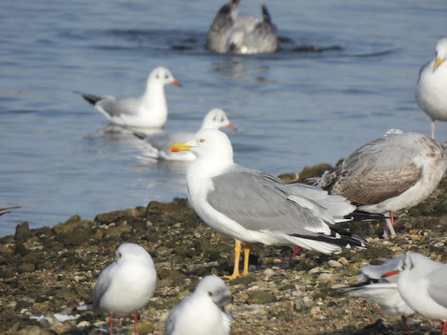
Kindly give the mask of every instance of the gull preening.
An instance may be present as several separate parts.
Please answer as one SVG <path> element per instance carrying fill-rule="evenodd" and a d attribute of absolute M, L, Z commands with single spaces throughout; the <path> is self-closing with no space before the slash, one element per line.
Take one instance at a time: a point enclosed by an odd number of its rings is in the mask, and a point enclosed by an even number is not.
<path fill-rule="evenodd" d="M 439 262 L 433 261 L 423 255 L 416 253 L 408 253 L 401 258 L 396 269 L 388 272 L 382 276 L 386 278 L 398 275 L 397 286 L 399 292 L 402 298 L 412 310 L 426 317 L 443 322 L 442 331 L 442 335 L 446 335 L 447 325 L 447 265 Z"/>
<path fill-rule="evenodd" d="M 228 335 L 231 333 L 233 318 L 224 310 L 224 306 L 230 302 L 231 296 L 231 292 L 223 280 L 214 276 L 205 276 L 199 283 L 193 293 L 186 298 L 180 303 L 171 309 L 165 323 L 165 335 Z"/>
<path fill-rule="evenodd" d="M 414 313 L 414 312 L 402 298 L 398 290 L 397 283 L 399 275 L 384 277 L 383 276 L 391 271 L 395 271 L 398 267 L 405 254 L 398 257 L 387 261 L 380 265 L 374 265 L 366 266 L 361 269 L 362 273 L 357 279 L 358 284 L 352 286 L 339 288 L 344 291 L 348 291 L 347 295 L 351 297 L 364 299 L 375 302 L 388 314 L 392 316 L 400 316 L 408 334 L 410 334 L 407 322 L 406 317 Z"/>
<path fill-rule="evenodd" d="M 78 310 L 93 309 L 99 309 L 110 313 L 110 334 L 113 335 L 113 315 L 122 316 L 134 314 L 134 330 L 137 335 L 137 312 L 148 304 L 154 292 L 156 285 L 156 272 L 152 258 L 146 250 L 138 244 L 130 243 L 123 243 L 117 249 L 115 253 L 116 257 L 116 261 L 109 265 L 99 273 L 94 292 L 93 304 L 78 307 Z"/>
<path fill-rule="evenodd" d="M 185 142 L 194 136 L 194 133 L 172 133 L 160 132 L 162 133 L 157 133 L 146 136 L 135 133 L 136 137 L 143 139 L 143 143 L 147 152 L 147 155 L 155 159 L 159 159 L 181 161 L 191 161 L 195 159 L 195 156 L 189 152 L 184 152 L 174 153 L 170 152 L 170 148 L 174 143 Z M 229 120 L 226 114 L 222 109 L 214 108 L 206 114 L 203 120 L 201 128 L 198 130 L 210 128 L 213 129 L 218 129 L 222 127 L 226 127 L 230 129 L 236 129 L 234 125 Z"/>
<path fill-rule="evenodd" d="M 219 130 L 207 129 L 199 131 L 189 142 L 173 145 L 170 151 L 190 151 L 197 157 L 189 168 L 186 176 L 189 202 L 201 219 L 215 230 L 236 240 L 234 272 L 230 279 L 239 276 L 239 262 L 242 242 L 244 246 L 244 269 L 242 275 L 248 275 L 248 260 L 251 243 L 257 242 L 269 245 L 296 245 L 328 254 L 342 251 L 339 246 L 364 245 L 360 239 L 332 226 L 334 222 L 344 220 L 343 216 L 351 212 L 356 208 L 342 197 L 331 196 L 319 188 L 301 184 L 286 185 L 277 177 L 258 171 L 239 166 L 233 162 L 233 151 L 231 143 L 227 135 Z"/>
<path fill-rule="evenodd" d="M 269 13 L 264 5 L 262 7 L 262 17 L 257 17 L 249 15 L 238 15 L 238 7 L 240 0 L 230 0 L 227 4 L 223 5 L 217 13 L 208 31 L 208 38 L 206 44 L 206 48 L 212 51 L 221 53 L 230 52 L 242 54 L 272 53 L 278 49 L 278 39 L 276 26 L 273 24 Z"/>
<path fill-rule="evenodd" d="M 326 172 L 319 181 L 318 185 L 332 194 L 343 196 L 357 206 L 359 210 L 371 213 L 384 214 L 415 206 L 424 200 L 435 190 L 447 168 L 447 156 L 445 144 L 441 143 L 421 134 L 415 133 L 405 133 L 393 128 L 382 137 L 368 143 L 355 151 L 343 161 L 343 163 L 332 172 Z M 387 218 L 387 226 L 384 233 L 385 238 L 395 234 L 392 222 Z"/>
<path fill-rule="evenodd" d="M 170 84 L 177 86 L 181 86 L 180 82 L 177 81 L 166 67 L 156 67 L 150 74 L 147 81 L 146 89 L 143 95 L 137 98 L 118 99 L 113 96 L 102 96 L 100 97 L 89 94 L 81 93 L 85 100 L 91 104 L 113 123 L 125 126 L 153 128 L 159 128 L 163 127 L 167 119 L 168 112 L 168 108 L 163 85 Z"/>
<path fill-rule="evenodd" d="M 437 42 L 435 52 L 435 56 L 432 61 L 426 64 L 420 69 L 416 92 L 415 94 L 416 100 L 421 109 L 431 118 L 431 130 L 432 138 L 435 138 L 435 120 L 447 121 L 447 62 L 445 62 L 447 55 L 447 37 L 444 37 Z"/>

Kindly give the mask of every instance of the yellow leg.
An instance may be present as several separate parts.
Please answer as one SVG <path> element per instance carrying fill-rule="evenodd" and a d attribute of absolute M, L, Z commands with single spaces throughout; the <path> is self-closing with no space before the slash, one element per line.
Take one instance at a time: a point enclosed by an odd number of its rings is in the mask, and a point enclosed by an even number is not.
<path fill-rule="evenodd" d="M 239 270 L 240 254 L 241 250 L 241 246 L 240 242 L 236 240 L 235 245 L 235 257 L 234 270 L 232 275 L 230 276 L 224 276 L 224 278 L 231 279 L 229 280 L 234 279 L 240 276 Z"/>
<path fill-rule="evenodd" d="M 249 260 L 250 248 L 250 244 L 246 243 L 244 246 L 244 267 L 242 275 L 245 276 L 249 275 L 248 274 Z"/>

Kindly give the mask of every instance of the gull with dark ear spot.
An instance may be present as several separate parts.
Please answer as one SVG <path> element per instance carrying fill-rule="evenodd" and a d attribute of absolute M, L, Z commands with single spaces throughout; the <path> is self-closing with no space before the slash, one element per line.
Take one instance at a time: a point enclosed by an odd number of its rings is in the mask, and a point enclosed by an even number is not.
<path fill-rule="evenodd" d="M 333 226 L 335 222 L 345 220 L 343 216 L 352 212 L 356 208 L 342 197 L 329 195 L 324 191 L 317 187 L 300 184 L 285 184 L 275 176 L 243 167 L 234 163 L 232 145 L 227 135 L 219 130 L 211 129 L 200 130 L 189 142 L 173 145 L 170 151 L 190 151 L 197 157 L 190 166 L 186 175 L 189 202 L 201 219 L 215 230 L 236 239 L 234 272 L 229 278 L 239 277 L 239 266 L 241 243 L 244 243 L 244 269 L 242 275 L 248 275 L 248 260 L 251 243 L 257 242 L 269 245 L 296 245 L 328 254 L 340 252 L 342 246 L 364 246 L 361 239 Z"/>
<path fill-rule="evenodd" d="M 206 48 L 220 53 L 231 52 L 239 54 L 249 54 L 270 53 L 275 52 L 278 48 L 278 43 L 277 28 L 272 22 L 271 17 L 266 7 L 262 5 L 262 17 L 257 17 L 250 15 L 238 15 L 237 9 L 240 0 L 230 0 L 227 4 L 223 5 L 216 15 L 209 29 Z"/>
<path fill-rule="evenodd" d="M 152 258 L 146 250 L 138 244 L 130 243 L 124 243 L 119 246 L 115 253 L 116 257 L 116 261 L 106 267 L 99 275 L 95 286 L 93 303 L 88 305 L 79 306 L 78 310 L 82 311 L 87 309 L 102 310 L 110 313 L 110 335 L 113 335 L 113 315 L 123 317 L 134 313 L 134 329 L 135 335 L 137 335 L 137 312 L 148 304 L 154 292 L 156 285 L 156 272 Z"/>
<path fill-rule="evenodd" d="M 233 318 L 225 311 L 224 306 L 230 302 L 231 296 L 231 292 L 223 280 L 214 276 L 205 276 L 199 283 L 193 293 L 186 298 L 180 303 L 171 309 L 165 323 L 165 335 L 228 335 L 231 333 Z"/>
<path fill-rule="evenodd" d="M 195 159 L 195 157 L 192 153 L 188 152 L 174 153 L 170 152 L 170 147 L 175 143 L 187 141 L 194 136 L 194 133 L 172 133 L 162 132 L 153 134 L 147 136 L 139 133 L 133 133 L 139 138 L 143 140 L 143 144 L 148 156 L 155 159 L 182 161 L 191 161 Z M 224 110 L 218 108 L 214 108 L 205 115 L 200 129 L 205 129 L 209 128 L 214 129 L 218 129 L 222 127 L 226 127 L 235 131 L 236 128 L 229 120 Z"/>
<path fill-rule="evenodd" d="M 398 290 L 402 298 L 412 310 L 426 317 L 443 322 L 442 329 L 442 335 L 446 335 L 447 325 L 447 265 L 439 262 L 434 261 L 418 253 L 408 253 L 400 260 L 399 265 L 395 270 L 387 272 L 382 276 L 386 278 L 394 276 L 398 276 L 397 285 Z"/>
<path fill-rule="evenodd" d="M 358 298 L 376 302 L 388 314 L 392 316 L 400 316 L 408 335 L 410 335 L 406 317 L 414 313 L 414 312 L 402 298 L 398 290 L 397 283 L 400 275 L 396 275 L 384 277 L 384 274 L 394 271 L 399 267 L 405 255 L 400 256 L 387 261 L 380 265 L 374 265 L 366 266 L 361 269 L 362 273 L 357 279 L 358 284 L 352 286 L 339 288 L 339 290 L 346 291 L 349 297 Z"/>
<path fill-rule="evenodd" d="M 170 84 L 177 86 L 181 86 L 180 82 L 177 81 L 166 67 L 156 67 L 150 74 L 147 81 L 146 89 L 143 95 L 137 98 L 118 99 L 113 96 L 97 96 L 78 92 L 83 96 L 85 100 L 91 104 L 113 123 L 125 126 L 153 128 L 159 128 L 163 127 L 167 119 L 168 109 L 163 85 Z"/>
<path fill-rule="evenodd" d="M 391 129 L 382 137 L 368 143 L 356 150 L 350 155 L 332 172 L 328 171 L 324 174 L 317 184 L 331 194 L 343 196 L 357 206 L 359 210 L 371 213 L 381 214 L 393 212 L 415 206 L 427 198 L 435 190 L 447 168 L 447 158 L 446 145 L 421 134 L 415 133 L 405 133 L 397 129 Z M 395 234 L 393 226 L 394 220 L 388 220 L 384 233 L 385 238 Z"/>
<path fill-rule="evenodd" d="M 432 138 L 435 138 L 435 120 L 447 121 L 447 47 L 447 37 L 444 37 L 437 42 L 435 53 L 435 56 L 432 61 L 426 64 L 420 69 L 416 92 L 415 94 L 416 100 L 421 109 L 431 118 L 431 130 Z"/>

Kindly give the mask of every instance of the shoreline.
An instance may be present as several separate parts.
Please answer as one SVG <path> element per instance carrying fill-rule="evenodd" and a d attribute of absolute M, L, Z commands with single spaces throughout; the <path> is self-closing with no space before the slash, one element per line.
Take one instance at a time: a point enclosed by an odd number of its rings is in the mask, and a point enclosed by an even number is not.
<path fill-rule="evenodd" d="M 218 234 L 200 221 L 185 199 L 175 199 L 168 203 L 150 202 L 148 206 L 99 214 L 92 220 L 82 220 L 77 214 L 59 225 L 30 230 L 25 222 L 17 226 L 15 235 L 0 237 L 0 286 L 2 293 L 0 301 L 1 334 L 101 334 L 100 328 L 108 328 L 108 313 L 77 312 L 76 307 L 91 300 L 96 279 L 100 271 L 115 259 L 114 250 L 123 242 L 137 243 L 145 247 L 154 260 L 158 277 L 156 291 L 147 308 L 140 311 L 139 334 L 164 334 L 164 321 L 170 309 L 190 293 L 203 276 L 210 274 L 221 275 L 231 274 L 234 243 L 232 239 Z M 447 179 L 445 175 L 436 191 L 420 205 L 398 213 L 397 237 L 387 241 L 378 237 L 384 225 L 377 221 L 343 223 L 338 225 L 365 238 L 369 244 L 369 249 L 344 249 L 341 254 L 329 256 L 311 251 L 301 252 L 295 260 L 291 258 L 292 248 L 254 244 L 250 263 L 255 270 L 248 275 L 231 281 L 225 280 L 233 295 L 232 302 L 226 308 L 234 318 L 233 334 L 351 334 L 404 334 L 404 329 L 399 318 L 387 316 L 377 304 L 347 297 L 332 288 L 354 284 L 362 266 L 377 264 L 407 251 L 416 251 L 446 264 L 447 226 Z M 427 334 L 432 330 L 440 332 L 441 323 L 414 314 L 409 324 L 412 334 Z M 131 318 L 121 318 L 115 324 L 120 334 L 132 334 L 133 326 Z M 77 319 L 60 322 L 52 315 L 56 314 L 79 315 Z M 45 316 L 40 320 L 31 320 L 30 316 Z M 294 180 L 296 174 L 280 176 Z"/>

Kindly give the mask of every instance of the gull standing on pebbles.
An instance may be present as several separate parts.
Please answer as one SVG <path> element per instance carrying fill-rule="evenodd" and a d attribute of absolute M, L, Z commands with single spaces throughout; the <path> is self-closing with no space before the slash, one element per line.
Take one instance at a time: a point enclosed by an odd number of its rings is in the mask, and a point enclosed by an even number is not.
<path fill-rule="evenodd" d="M 391 129 L 382 137 L 368 143 L 355 151 L 349 156 L 332 172 L 327 171 L 318 182 L 318 186 L 326 190 L 331 194 L 343 196 L 357 206 L 359 210 L 371 213 L 384 214 L 390 212 L 392 220 L 387 219 L 384 235 L 385 239 L 395 234 L 393 226 L 394 222 L 392 212 L 415 206 L 424 200 L 435 190 L 447 168 L 447 156 L 445 144 L 441 143 L 421 134 L 415 133 L 404 133 L 400 130 Z"/>
<path fill-rule="evenodd" d="M 110 335 L 113 335 L 113 314 L 122 317 L 130 314 L 134 314 L 134 332 L 137 335 L 137 312 L 142 308 L 146 306 L 153 295 L 156 285 L 156 272 L 152 258 L 146 250 L 138 244 L 130 243 L 125 243 L 120 245 L 116 251 L 116 261 L 106 267 L 99 275 L 95 286 L 93 304 L 81 306 L 77 310 L 99 309 L 110 313 Z"/>
<path fill-rule="evenodd" d="M 157 133 L 146 136 L 138 133 L 133 133 L 139 138 L 144 140 L 143 143 L 148 150 L 148 154 L 155 159 L 160 159 L 180 161 L 191 161 L 195 159 L 195 156 L 189 152 L 173 153 L 169 151 L 172 144 L 188 140 L 194 136 L 194 133 Z M 235 131 L 235 125 L 231 124 L 226 114 L 222 109 L 214 108 L 205 115 L 200 130 L 209 128 L 218 129 L 222 127 L 226 127 Z"/>
<path fill-rule="evenodd" d="M 269 53 L 275 52 L 278 48 L 278 39 L 276 26 L 272 23 L 270 15 L 265 6 L 262 6 L 262 18 L 249 15 L 238 15 L 238 5 L 241 0 L 230 0 L 228 3 L 222 6 L 216 15 L 209 29 L 206 49 L 220 53 L 231 52 L 239 54 L 246 54 Z"/>
<path fill-rule="evenodd" d="M 447 121 L 447 64 L 446 60 L 447 56 L 447 37 L 444 37 L 437 42 L 434 60 L 424 65 L 420 70 L 416 93 L 415 94 L 416 100 L 421 109 L 431 118 L 431 130 L 432 138 L 435 138 L 435 120 Z"/>
<path fill-rule="evenodd" d="M 231 292 L 222 279 L 214 276 L 205 276 L 199 283 L 193 293 L 173 308 L 171 310 L 165 322 L 165 335 L 230 335 L 232 327 L 232 317 L 224 310 L 224 306 L 230 302 Z"/>
<path fill-rule="evenodd" d="M 250 243 L 257 242 L 269 245 L 296 245 L 328 254 L 342 251 L 340 246 L 363 245 L 362 240 L 336 228 L 331 225 L 356 209 L 345 198 L 337 196 L 330 196 L 324 191 L 316 187 L 300 184 L 287 185 L 274 176 L 234 164 L 232 146 L 226 134 L 216 129 L 200 130 L 189 142 L 172 145 L 171 151 L 191 151 L 197 158 L 189 167 L 186 178 L 189 202 L 201 219 L 215 230 L 236 240 L 234 270 L 230 280 L 239 276 L 239 263 L 241 243 L 244 243 L 244 269 L 242 275 L 248 275 L 248 262 Z"/>
<path fill-rule="evenodd" d="M 442 335 L 446 335 L 447 325 L 447 265 L 442 263 L 433 261 L 423 255 L 416 253 L 408 253 L 401 258 L 398 267 L 394 270 L 386 273 L 382 276 L 386 278 L 393 276 L 398 275 L 397 286 L 402 299 L 416 312 L 424 316 L 433 319 L 443 321 L 442 331 Z"/>
<path fill-rule="evenodd" d="M 94 106 L 108 119 L 113 123 L 125 126 L 152 128 L 159 128 L 163 127 L 167 119 L 168 109 L 163 85 L 170 84 L 181 87 L 181 84 L 173 76 L 169 70 L 165 67 L 157 67 L 149 75 L 147 82 L 146 90 L 143 95 L 137 98 L 129 98 L 120 100 L 112 96 L 103 96 L 99 97 L 94 95 L 81 93 L 85 100 Z"/>
<path fill-rule="evenodd" d="M 392 316 L 400 316 L 404 325 L 408 335 L 410 335 L 409 329 L 407 323 L 406 317 L 414 313 L 414 312 L 402 298 L 398 290 L 397 282 L 400 276 L 396 275 L 383 277 L 385 274 L 396 270 L 405 255 L 402 255 L 398 257 L 387 261 L 380 265 L 374 265 L 366 266 L 361 269 L 362 273 L 357 279 L 358 284 L 352 286 L 339 288 L 341 289 L 339 290 L 348 291 L 348 296 L 356 298 L 361 298 L 367 300 L 376 302 L 388 314 Z"/>

